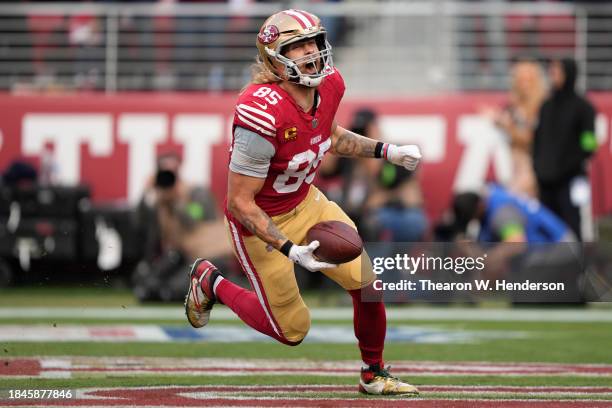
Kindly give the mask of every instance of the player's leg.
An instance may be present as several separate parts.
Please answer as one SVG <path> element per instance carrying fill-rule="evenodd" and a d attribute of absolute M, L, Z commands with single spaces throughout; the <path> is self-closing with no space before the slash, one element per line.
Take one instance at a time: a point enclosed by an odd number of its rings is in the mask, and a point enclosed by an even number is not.
<path fill-rule="evenodd" d="M 383 366 L 383 352 L 386 329 L 386 317 L 384 304 L 380 298 L 374 302 L 363 302 L 361 298 L 361 291 L 371 287 L 375 277 L 372 271 L 370 259 L 364 250 L 362 256 L 350 262 L 342 264 L 335 268 L 321 271 L 327 276 L 349 292 L 353 300 L 354 310 L 354 323 L 355 335 L 358 340 L 363 362 L 367 365 L 378 364 Z M 332 220 L 341 221 L 357 229 L 352 221 L 337 204 L 323 197 L 319 200 L 323 203 L 315 218 L 319 222 Z"/>
<path fill-rule="evenodd" d="M 310 314 L 300 295 L 294 272 L 294 265 L 286 256 L 275 250 L 268 250 L 266 243 L 255 236 L 243 236 L 234 220 L 226 220 L 230 238 L 236 256 L 253 290 L 248 291 L 223 278 L 215 286 L 214 295 L 231 309 L 246 323 L 257 330 L 286 344 L 298 345 L 306 335 L 310 327 Z M 319 204 L 320 193 L 315 188 L 295 209 L 286 214 L 272 217 L 275 224 L 292 242 L 302 242 L 309 228 L 316 222 L 316 217 L 309 212 L 317 213 L 317 207 L 323 208 Z"/>
<path fill-rule="evenodd" d="M 191 271 L 191 280 L 193 289 L 189 290 L 186 305 L 188 319 L 194 327 L 201 327 L 206 324 L 213 304 L 217 301 L 222 302 L 232 310 L 246 323 L 253 328 L 285 344 L 296 345 L 302 341 L 310 327 L 310 314 L 299 293 L 292 262 L 278 251 L 267 249 L 267 245 L 256 236 L 243 236 L 234 220 L 225 220 L 229 236 L 236 256 L 253 290 L 246 290 L 219 275 L 214 267 L 208 261 L 198 260 Z M 285 235 L 292 239 L 304 228 L 302 223 L 293 212 L 273 218 L 274 222 Z"/>
<path fill-rule="evenodd" d="M 396 394 L 417 395 L 418 391 L 415 387 L 391 376 L 384 366 L 383 354 L 386 331 L 386 314 L 381 292 L 374 290 L 373 285 L 375 278 L 370 260 L 365 250 L 360 257 L 350 262 L 342 264 L 336 268 L 328 269 L 322 272 L 345 289 L 352 297 L 354 309 L 354 329 L 363 362 L 365 366 L 362 370 L 359 388 L 361 392 L 372 394 Z M 341 221 L 356 228 L 352 221 L 336 203 L 329 201 L 325 198 L 324 207 L 317 218 L 317 222 L 334 220 Z"/>
<path fill-rule="evenodd" d="M 298 343 L 289 341 L 283 336 L 279 334 L 279 332 L 273 324 L 268 314 L 262 305 L 257 293 L 255 290 L 247 290 L 235 284 L 224 277 L 220 277 L 214 282 L 213 291 L 216 301 L 224 304 L 230 308 L 241 320 L 254 329 L 285 344 L 294 345 Z"/>
<path fill-rule="evenodd" d="M 246 237 L 241 235 L 233 221 L 228 221 L 236 254 L 244 272 L 250 283 L 253 291 L 244 291 L 238 294 L 235 290 L 230 304 L 227 288 L 231 285 L 237 286 L 225 279 L 216 290 L 222 301 L 242 318 L 245 313 L 256 313 L 258 325 L 251 325 L 256 329 L 286 344 L 293 345 L 299 344 L 306 335 L 310 327 L 310 314 L 299 292 L 294 272 L 294 265 L 286 256 L 275 250 L 268 250 L 266 243 L 255 236 Z M 287 236 L 291 238 L 294 221 L 290 217 L 283 222 L 275 221 L 280 230 Z M 245 304 L 244 296 L 249 300 L 249 305 Z M 267 327 L 266 331 L 260 330 Z"/>
<path fill-rule="evenodd" d="M 361 302 L 360 289 L 370 287 L 375 278 L 369 257 L 364 251 L 361 257 L 332 269 L 321 271 L 327 276 L 336 282 L 352 295 L 354 306 L 354 322 L 355 334 L 358 340 L 363 362 L 367 365 L 378 364 L 383 367 L 383 352 L 386 329 L 386 318 L 384 305 L 381 299 L 376 302 Z M 319 222 L 333 220 L 341 221 L 355 228 L 355 224 L 336 203 L 329 201 L 316 187 L 312 187 L 307 197 L 304 201 L 296 210 L 299 216 L 306 224 L 302 231 L 295 231 L 295 235 L 302 244 L 308 229 L 313 225 Z"/>

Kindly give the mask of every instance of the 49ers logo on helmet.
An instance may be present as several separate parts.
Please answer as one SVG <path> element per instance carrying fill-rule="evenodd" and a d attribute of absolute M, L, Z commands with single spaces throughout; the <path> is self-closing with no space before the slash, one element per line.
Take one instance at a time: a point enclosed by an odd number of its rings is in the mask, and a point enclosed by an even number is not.
<path fill-rule="evenodd" d="M 274 25 L 268 25 L 258 34 L 258 38 L 259 42 L 266 45 L 272 43 L 278 39 L 279 35 L 279 29 Z"/>

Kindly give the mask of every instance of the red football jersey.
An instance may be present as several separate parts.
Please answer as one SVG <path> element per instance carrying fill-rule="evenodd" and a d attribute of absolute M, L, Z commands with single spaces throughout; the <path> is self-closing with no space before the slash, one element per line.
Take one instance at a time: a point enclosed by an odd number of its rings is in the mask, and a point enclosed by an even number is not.
<path fill-rule="evenodd" d="M 345 89 L 344 82 L 338 70 L 326 77 L 318 88 L 318 104 L 314 114 L 302 110 L 288 93 L 283 90 L 277 83 L 271 84 L 251 85 L 242 92 L 236 104 L 233 127 L 239 126 L 251 130 L 272 143 L 275 148 L 275 154 L 272 159 L 263 188 L 255 197 L 256 204 L 271 216 L 285 213 L 293 209 L 305 198 L 323 157 L 331 146 L 331 127 Z"/>

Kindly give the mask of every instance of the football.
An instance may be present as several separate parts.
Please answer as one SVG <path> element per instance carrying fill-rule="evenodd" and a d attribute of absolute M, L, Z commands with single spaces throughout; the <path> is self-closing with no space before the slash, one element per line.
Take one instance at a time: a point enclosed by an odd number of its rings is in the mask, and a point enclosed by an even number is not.
<path fill-rule="evenodd" d="M 363 242 L 357 231 L 347 224 L 339 221 L 325 221 L 314 225 L 307 233 L 307 239 L 308 243 L 317 240 L 320 244 L 319 248 L 314 251 L 314 254 L 319 260 L 336 264 L 346 263 L 360 256 L 363 249 Z"/>

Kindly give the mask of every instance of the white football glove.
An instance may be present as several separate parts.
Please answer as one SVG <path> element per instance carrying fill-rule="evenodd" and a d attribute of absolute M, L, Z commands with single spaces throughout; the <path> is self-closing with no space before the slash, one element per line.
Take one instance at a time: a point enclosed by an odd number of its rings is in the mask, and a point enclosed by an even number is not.
<path fill-rule="evenodd" d="M 318 261 L 313 254 L 313 253 L 320 245 L 319 241 L 314 240 L 308 245 L 301 246 L 293 244 L 289 252 L 288 258 L 303 267 L 312 272 L 321 271 L 319 270 L 337 267 L 337 265 L 329 263 Z"/>
<path fill-rule="evenodd" d="M 401 166 L 411 171 L 415 170 L 422 156 L 421 155 L 419 147 L 416 145 L 408 145 L 400 146 L 389 144 L 387 152 L 387 160 L 392 163 L 396 165 Z"/>

